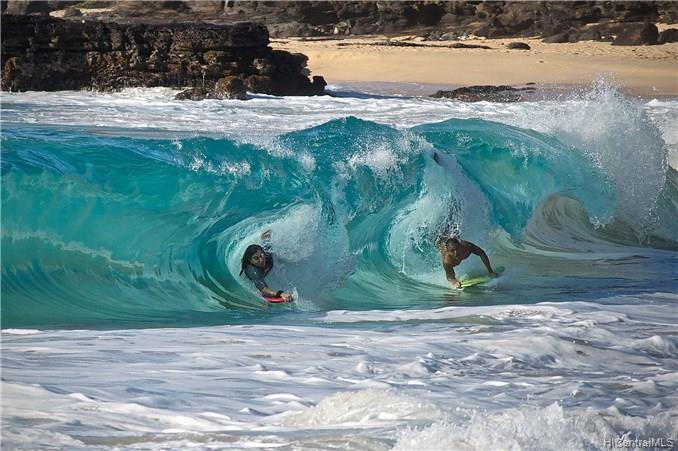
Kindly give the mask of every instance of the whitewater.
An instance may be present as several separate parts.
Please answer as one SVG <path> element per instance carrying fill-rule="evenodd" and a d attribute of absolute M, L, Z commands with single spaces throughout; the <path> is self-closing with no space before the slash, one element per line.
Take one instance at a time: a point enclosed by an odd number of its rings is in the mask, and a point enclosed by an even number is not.
<path fill-rule="evenodd" d="M 423 86 L 333 85 L 324 97 L 277 97 L 253 94 L 249 100 L 175 101 L 172 88 L 128 89 L 118 92 L 2 93 L 2 402 L 2 449 L 260 449 L 306 450 L 671 449 L 678 441 L 678 99 L 635 98 L 602 79 L 586 89 L 546 94 L 534 101 L 515 103 L 467 103 L 392 93 L 424 91 Z M 480 287 L 455 291 L 446 280 L 433 242 L 442 231 L 452 231 L 485 248 L 493 265 L 507 268 L 501 276 Z M 298 295 L 294 304 L 267 305 L 239 273 L 241 253 L 269 229 L 276 266 L 266 281 Z M 484 274 L 482 262 L 473 256 L 456 268 L 461 279 Z"/>

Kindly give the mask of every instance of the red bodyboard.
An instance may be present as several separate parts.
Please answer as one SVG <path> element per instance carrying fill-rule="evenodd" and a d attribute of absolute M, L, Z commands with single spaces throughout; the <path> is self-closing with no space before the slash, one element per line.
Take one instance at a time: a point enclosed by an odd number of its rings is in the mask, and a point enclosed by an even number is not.
<path fill-rule="evenodd" d="M 270 303 L 283 303 L 286 301 L 281 297 L 269 297 L 261 296 L 261 298 Z"/>

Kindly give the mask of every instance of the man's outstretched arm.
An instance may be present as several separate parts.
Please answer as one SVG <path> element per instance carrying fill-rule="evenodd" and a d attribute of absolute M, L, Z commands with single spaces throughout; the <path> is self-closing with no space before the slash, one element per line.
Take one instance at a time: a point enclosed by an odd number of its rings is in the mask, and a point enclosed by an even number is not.
<path fill-rule="evenodd" d="M 487 270 L 489 275 L 495 277 L 496 275 L 491 265 L 488 257 L 484 250 L 478 246 L 472 243 L 467 243 L 470 245 L 470 249 L 472 253 L 480 257 L 481 260 L 485 266 Z"/>
<path fill-rule="evenodd" d="M 453 268 L 454 266 L 451 264 L 445 261 L 443 261 L 443 265 L 446 275 L 447 280 L 451 283 L 454 288 L 460 288 L 461 286 L 461 282 L 456 279 L 456 275 Z"/>

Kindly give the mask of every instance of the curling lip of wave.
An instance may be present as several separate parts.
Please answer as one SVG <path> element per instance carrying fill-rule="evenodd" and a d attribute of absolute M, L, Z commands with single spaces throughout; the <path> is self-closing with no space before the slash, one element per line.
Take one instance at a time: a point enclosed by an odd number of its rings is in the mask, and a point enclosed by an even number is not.
<path fill-rule="evenodd" d="M 503 230 L 517 240 L 542 201 L 556 194 L 578 199 L 593 220 L 607 221 L 614 214 L 615 192 L 606 173 L 585 155 L 550 137 L 505 125 L 479 120 L 453 120 L 401 130 L 348 116 L 279 137 L 261 147 L 225 139 L 138 139 L 60 131 L 50 126 L 30 127 L 12 126 L 5 134 L 3 145 L 3 327 L 127 320 L 174 323 L 194 311 L 196 321 L 223 321 L 238 314 L 258 313 L 262 305 L 238 273 L 239 244 L 255 238 L 263 227 L 278 226 L 277 247 L 285 252 L 279 258 L 276 284 L 294 284 L 302 297 L 314 299 L 313 309 L 326 310 L 348 302 L 360 309 L 390 305 L 394 286 L 403 293 L 396 306 L 434 296 L 437 284 L 444 283 L 429 239 L 444 227 L 455 226 L 487 246 L 494 230 Z M 69 243 L 88 252 L 71 253 L 58 243 Z M 110 263 L 91 265 L 95 255 L 107 255 Z M 140 273 L 120 270 L 127 264 L 144 268 Z M 434 151 L 442 156 L 441 166 L 430 158 Z M 479 201 L 488 208 L 464 208 Z"/>

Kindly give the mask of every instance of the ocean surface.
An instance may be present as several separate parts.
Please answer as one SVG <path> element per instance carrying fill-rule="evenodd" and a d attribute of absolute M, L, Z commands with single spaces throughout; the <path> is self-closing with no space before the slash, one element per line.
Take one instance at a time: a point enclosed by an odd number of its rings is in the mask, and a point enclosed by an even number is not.
<path fill-rule="evenodd" d="M 467 103 L 394 93 L 399 87 L 334 85 L 331 96 L 281 98 L 254 94 L 249 101 L 175 101 L 173 89 L 130 89 L 119 92 L 2 93 L 2 301 L 2 449 L 91 449 L 471 450 L 675 449 L 678 432 L 678 100 L 628 97 L 606 80 L 589 87 L 520 103 Z M 455 291 L 446 280 L 433 242 L 442 231 L 454 231 L 485 249 L 493 265 L 507 268 L 500 277 L 478 287 Z M 267 279 L 271 287 L 296 292 L 296 302 L 277 306 L 263 302 L 239 272 L 242 252 L 268 229 L 276 266 Z M 483 264 L 473 255 L 456 268 L 461 279 L 484 274 Z"/>

